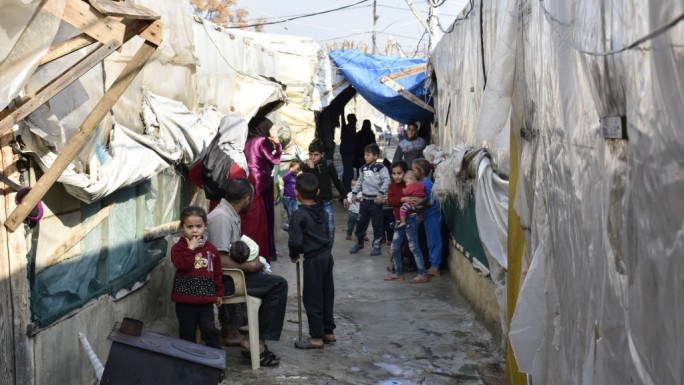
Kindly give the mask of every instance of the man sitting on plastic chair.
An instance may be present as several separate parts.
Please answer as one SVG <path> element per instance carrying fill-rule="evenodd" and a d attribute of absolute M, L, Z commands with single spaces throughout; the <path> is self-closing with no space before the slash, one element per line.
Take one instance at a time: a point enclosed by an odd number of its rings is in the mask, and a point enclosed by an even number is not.
<path fill-rule="evenodd" d="M 278 275 L 262 273 L 263 265 L 258 259 L 242 263 L 235 262 L 230 256 L 231 243 L 239 240 L 241 220 L 239 214 L 248 211 L 254 197 L 254 189 L 247 179 L 240 178 L 231 180 L 227 184 L 225 196 L 218 205 L 208 216 L 208 237 L 210 242 L 216 246 L 221 257 L 222 268 L 241 269 L 244 274 L 248 295 L 262 299 L 262 304 L 259 310 L 259 342 L 260 366 L 273 366 L 279 364 L 279 357 L 269 350 L 265 344 L 265 340 L 279 340 L 283 326 L 287 301 L 288 284 L 286 280 Z M 227 296 L 234 292 L 234 286 L 232 278 L 224 275 L 225 292 Z M 251 348 L 247 339 L 243 339 L 240 345 L 249 352 Z M 219 313 L 222 324 L 225 319 L 226 309 L 224 305 Z"/>

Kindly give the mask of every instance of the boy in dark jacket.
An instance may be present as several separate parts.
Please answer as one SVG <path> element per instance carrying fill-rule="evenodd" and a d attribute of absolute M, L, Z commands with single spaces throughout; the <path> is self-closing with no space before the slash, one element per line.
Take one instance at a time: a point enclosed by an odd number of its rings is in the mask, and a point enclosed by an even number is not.
<path fill-rule="evenodd" d="M 322 201 L 324 209 L 328 214 L 328 225 L 331 241 L 330 246 L 331 250 L 334 240 L 334 219 L 332 207 L 332 200 L 333 196 L 332 185 L 334 185 L 339 194 L 339 199 L 347 210 L 349 203 L 346 198 L 347 193 L 338 177 L 337 171 L 332 161 L 324 159 L 324 146 L 322 141 L 318 140 L 314 140 L 309 146 L 309 158 L 301 170 L 305 173 L 310 173 L 316 176 L 318 181 L 318 187 L 320 190 L 317 199 Z"/>
<path fill-rule="evenodd" d="M 308 318 L 310 339 L 295 342 L 295 347 L 302 349 L 323 349 L 324 343 L 336 342 L 333 332 L 336 326 L 333 317 L 334 290 L 333 269 L 334 264 L 330 250 L 331 239 L 328 227 L 328 215 L 322 202 L 314 200 L 319 192 L 318 178 L 311 174 L 303 173 L 297 176 L 295 194 L 299 202 L 299 208 L 291 218 L 289 234 L 289 248 L 291 261 L 297 263 L 302 253 L 304 258 L 303 267 L 304 284 L 303 301 Z"/>

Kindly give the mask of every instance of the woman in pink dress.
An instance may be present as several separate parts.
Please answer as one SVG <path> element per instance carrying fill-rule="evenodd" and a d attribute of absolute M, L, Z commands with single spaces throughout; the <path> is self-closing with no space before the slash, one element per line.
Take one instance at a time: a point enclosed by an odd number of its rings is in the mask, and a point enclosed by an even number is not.
<path fill-rule="evenodd" d="M 268 249 L 264 251 L 265 257 L 272 261 L 277 259 L 276 253 L 274 235 L 274 184 L 273 171 L 274 165 L 279 164 L 282 156 L 282 146 L 277 137 L 271 135 L 270 130 L 273 125 L 271 121 L 264 117 L 254 117 L 248 124 L 249 129 L 247 141 L 244 151 L 246 156 L 250 175 L 256 180 L 256 193 L 262 197 L 266 214 L 268 230 Z"/>

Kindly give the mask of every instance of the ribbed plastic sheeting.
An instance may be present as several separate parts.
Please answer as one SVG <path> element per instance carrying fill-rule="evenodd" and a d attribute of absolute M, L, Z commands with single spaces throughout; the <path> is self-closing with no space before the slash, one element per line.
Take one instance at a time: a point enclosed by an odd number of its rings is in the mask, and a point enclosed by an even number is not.
<path fill-rule="evenodd" d="M 527 239 L 525 256 L 533 262 L 522 288 L 511 331 L 511 341 L 521 369 L 531 374 L 535 384 L 676 384 L 684 382 L 684 297 L 680 296 L 684 274 L 684 203 L 684 107 L 684 23 L 667 25 L 684 15 L 684 3 L 678 0 L 655 2 L 631 1 L 551 1 L 521 0 L 519 8 L 514 120 L 520 146 L 520 172 L 515 210 L 519 213 Z M 627 139 L 605 139 L 599 120 L 608 117 L 625 117 Z M 629 49 L 630 44 L 654 33 L 641 44 Z"/>

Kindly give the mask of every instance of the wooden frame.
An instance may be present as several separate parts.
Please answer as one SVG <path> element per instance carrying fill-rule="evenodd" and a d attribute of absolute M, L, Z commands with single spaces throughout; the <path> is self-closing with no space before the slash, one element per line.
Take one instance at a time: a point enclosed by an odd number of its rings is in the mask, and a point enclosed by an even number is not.
<path fill-rule="evenodd" d="M 32 190 L 18 206 L 14 202 L 15 192 L 6 188 L 0 203 L 0 218 L 6 227 L 0 230 L 0 342 L 0 384 L 34 384 L 34 364 L 31 341 L 26 333 L 30 324 L 30 285 L 27 272 L 27 256 L 30 246 L 26 238 L 31 234 L 15 230 L 21 226 L 26 216 L 52 185 L 75 157 L 103 119 L 161 43 L 163 24 L 158 20 L 160 16 L 142 6 L 106 0 L 67 0 L 65 10 L 56 10 L 51 0 L 41 3 L 45 11 L 51 12 L 84 33 L 51 47 L 41 61 L 40 66 L 51 62 L 88 45 L 99 44 L 98 48 L 69 68 L 21 104 L 0 111 L 0 171 L 15 182 L 19 182 L 20 176 L 16 166 L 19 156 L 13 153 L 10 143 L 14 138 L 10 128 L 103 60 L 134 36 L 139 36 L 145 39 L 141 47 L 84 121 L 77 132 L 69 139 L 53 164 L 33 186 Z M 71 243 L 89 228 L 83 225 L 66 243 Z M 102 211 L 101 217 L 107 216 L 111 208 Z M 61 256 L 56 255 L 52 257 L 56 262 Z M 69 246 L 65 243 L 59 250 Z"/>

